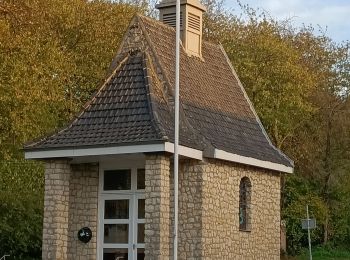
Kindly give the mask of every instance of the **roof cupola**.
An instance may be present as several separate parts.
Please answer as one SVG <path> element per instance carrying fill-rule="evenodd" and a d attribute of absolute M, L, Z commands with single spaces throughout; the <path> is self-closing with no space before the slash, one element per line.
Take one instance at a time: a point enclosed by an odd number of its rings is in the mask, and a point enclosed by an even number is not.
<path fill-rule="evenodd" d="M 184 47 L 186 51 L 189 55 L 193 55 L 201 57 L 202 41 L 202 34 L 203 14 L 206 10 L 205 6 L 200 3 L 199 0 L 181 0 L 181 39 Z M 176 24 L 176 0 L 162 0 L 156 7 L 160 12 L 159 16 L 161 21 L 166 24 L 175 28 Z"/>

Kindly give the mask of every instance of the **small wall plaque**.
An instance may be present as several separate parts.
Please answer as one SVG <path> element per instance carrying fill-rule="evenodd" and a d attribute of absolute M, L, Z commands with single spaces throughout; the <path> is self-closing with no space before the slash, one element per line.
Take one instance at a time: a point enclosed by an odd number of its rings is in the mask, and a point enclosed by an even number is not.
<path fill-rule="evenodd" d="M 78 238 L 81 242 L 86 243 L 87 243 L 91 240 L 92 236 L 92 232 L 90 228 L 86 227 L 84 227 L 78 231 Z"/>

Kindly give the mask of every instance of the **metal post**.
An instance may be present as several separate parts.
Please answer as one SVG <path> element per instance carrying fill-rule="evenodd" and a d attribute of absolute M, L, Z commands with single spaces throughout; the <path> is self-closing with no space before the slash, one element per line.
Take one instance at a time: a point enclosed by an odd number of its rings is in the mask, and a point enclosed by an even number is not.
<path fill-rule="evenodd" d="M 312 255 L 311 240 L 310 229 L 310 225 L 309 212 L 308 205 L 306 206 L 307 216 L 307 225 L 308 235 L 309 251 L 309 256 L 310 260 L 312 260 Z"/>
<path fill-rule="evenodd" d="M 177 260 L 178 240 L 178 179 L 179 157 L 179 150 L 178 152 L 179 144 L 179 99 L 180 77 L 180 10 L 180 0 L 176 0 L 176 54 L 175 77 L 175 125 L 174 158 L 174 233 L 173 256 L 173 260 Z"/>

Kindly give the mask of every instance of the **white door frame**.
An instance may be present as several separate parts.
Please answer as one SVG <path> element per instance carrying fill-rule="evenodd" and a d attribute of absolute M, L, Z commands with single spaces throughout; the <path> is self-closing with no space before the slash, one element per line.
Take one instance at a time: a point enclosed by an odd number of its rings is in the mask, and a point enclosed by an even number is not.
<path fill-rule="evenodd" d="M 137 190 L 137 169 L 145 169 L 145 161 L 141 159 L 135 160 L 119 160 L 115 160 L 106 162 L 100 162 L 99 173 L 98 217 L 97 238 L 97 260 L 103 260 L 103 248 L 128 248 L 129 258 L 131 260 L 137 260 L 137 251 L 136 244 L 138 248 L 144 248 L 144 244 L 138 244 L 136 240 L 137 238 L 137 224 L 141 224 L 146 223 L 144 219 L 140 220 L 137 218 L 138 206 L 138 199 L 145 199 L 145 190 Z M 123 169 L 131 169 L 131 190 L 121 191 L 103 191 L 104 171 L 109 170 L 120 170 Z M 129 199 L 129 220 L 104 220 L 104 201 L 110 199 Z M 118 244 L 104 245 L 103 241 L 104 239 L 104 224 L 110 224 L 129 224 L 129 242 L 127 247 L 123 244 Z"/>

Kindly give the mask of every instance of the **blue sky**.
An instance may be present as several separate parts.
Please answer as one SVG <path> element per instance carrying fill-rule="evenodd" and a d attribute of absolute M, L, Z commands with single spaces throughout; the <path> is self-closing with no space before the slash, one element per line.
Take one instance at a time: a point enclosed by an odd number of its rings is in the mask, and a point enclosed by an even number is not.
<path fill-rule="evenodd" d="M 247 4 L 255 9 L 259 8 L 268 12 L 274 18 L 281 19 L 292 18 L 293 23 L 296 27 L 302 24 L 312 24 L 316 29 L 319 24 L 323 30 L 326 31 L 326 35 L 338 42 L 350 40 L 350 0 L 241 0 L 242 4 Z M 225 0 L 226 7 L 233 10 L 234 13 L 238 12 L 239 8 L 236 0 Z"/>

